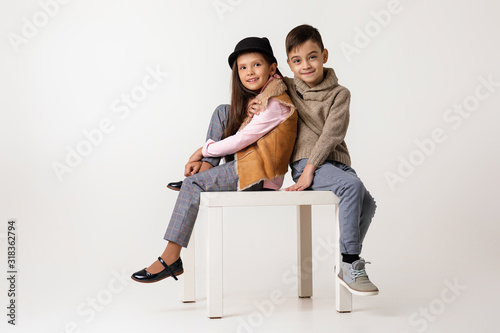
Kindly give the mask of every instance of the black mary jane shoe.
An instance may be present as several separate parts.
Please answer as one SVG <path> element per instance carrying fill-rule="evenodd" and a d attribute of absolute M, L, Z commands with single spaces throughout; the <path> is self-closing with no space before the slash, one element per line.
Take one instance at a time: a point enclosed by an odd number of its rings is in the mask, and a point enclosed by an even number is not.
<path fill-rule="evenodd" d="M 133 273 L 131 277 L 135 281 L 143 283 L 151 283 L 159 281 L 171 276 L 176 280 L 178 280 L 177 276 L 183 274 L 183 268 L 182 261 L 180 257 L 172 264 L 168 265 L 163 261 L 161 257 L 158 257 L 158 259 L 165 268 L 160 272 L 155 274 L 147 272 L 146 268 L 140 271 Z"/>
<path fill-rule="evenodd" d="M 182 187 L 183 181 L 180 181 L 176 182 L 172 182 L 167 185 L 167 188 L 171 189 L 175 191 L 180 191 L 181 187 Z"/>

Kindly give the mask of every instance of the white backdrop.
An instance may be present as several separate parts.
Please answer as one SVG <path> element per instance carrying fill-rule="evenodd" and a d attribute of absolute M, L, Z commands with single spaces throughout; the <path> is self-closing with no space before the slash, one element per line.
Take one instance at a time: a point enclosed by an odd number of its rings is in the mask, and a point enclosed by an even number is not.
<path fill-rule="evenodd" d="M 17 327 L 7 324 L 9 310 L 3 307 L 1 327 L 23 332 L 106 332 L 140 328 L 164 315 L 160 328 L 170 320 L 186 331 L 203 331 L 206 324 L 216 331 L 235 332 L 244 313 L 255 309 L 250 298 L 248 308 L 215 324 L 197 312 L 191 320 L 174 319 L 183 312 L 177 297 L 179 288 L 171 281 L 146 287 L 132 282 L 128 275 L 150 264 L 163 250 L 163 236 L 177 194 L 165 188 L 168 182 L 182 179 L 183 167 L 190 154 L 203 143 L 211 113 L 218 104 L 229 102 L 230 72 L 226 60 L 237 42 L 246 36 L 268 36 L 284 75 L 293 75 L 286 64 L 284 37 L 295 26 L 306 22 L 318 28 L 331 55 L 327 65 L 335 68 L 341 84 L 351 89 L 351 120 L 347 140 L 355 169 L 377 201 L 378 210 L 366 240 L 363 256 L 374 263 L 367 270 L 382 292 L 377 298 L 354 300 L 362 314 L 378 322 L 364 331 L 383 332 L 464 332 L 493 330 L 493 300 L 500 295 L 498 285 L 500 220 L 495 212 L 499 186 L 500 146 L 498 132 L 500 89 L 499 4 L 490 0 L 418 1 L 414 0 L 340 1 L 265 1 L 231 0 L 187 1 L 131 0 L 123 1 L 1 0 L 0 153 L 0 216 L 1 268 L 7 272 L 7 228 L 9 219 L 17 220 Z M 282 278 L 295 260 L 293 212 L 283 209 L 228 212 L 240 222 L 225 231 L 225 291 L 230 294 L 269 297 L 269 290 L 282 287 L 287 298 L 295 295 Z M 334 291 L 331 276 L 333 257 L 316 262 L 315 306 L 327 301 L 312 331 L 329 330 Z M 294 311 L 281 322 L 277 313 L 255 331 L 292 331 L 305 328 L 293 323 Z M 327 211 L 315 210 L 314 242 L 323 245 L 334 231 L 325 219 Z M 355 313 L 339 326 L 344 331 L 358 329 Z M 8 281 L 1 279 L 1 304 L 8 304 Z M 443 296 L 450 283 L 462 286 L 450 297 Z M 205 296 L 204 281 L 199 282 L 199 294 Z M 249 282 L 241 283 L 241 275 L 250 276 Z"/>

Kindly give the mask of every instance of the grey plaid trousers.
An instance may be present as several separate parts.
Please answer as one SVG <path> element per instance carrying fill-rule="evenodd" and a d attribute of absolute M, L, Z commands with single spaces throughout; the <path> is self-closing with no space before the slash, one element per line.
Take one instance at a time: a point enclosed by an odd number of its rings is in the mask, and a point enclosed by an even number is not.
<path fill-rule="evenodd" d="M 164 239 L 178 244 L 184 247 L 187 247 L 199 211 L 200 197 L 200 192 L 233 191 L 237 191 L 238 176 L 234 160 L 219 166 L 220 158 L 204 158 L 203 160 L 215 166 L 215 167 L 188 177 L 184 180 L 177 199 Z M 220 105 L 213 113 L 207 134 L 207 140 L 211 139 L 215 141 L 220 141 L 225 127 L 227 123 L 229 111 L 229 105 Z"/>

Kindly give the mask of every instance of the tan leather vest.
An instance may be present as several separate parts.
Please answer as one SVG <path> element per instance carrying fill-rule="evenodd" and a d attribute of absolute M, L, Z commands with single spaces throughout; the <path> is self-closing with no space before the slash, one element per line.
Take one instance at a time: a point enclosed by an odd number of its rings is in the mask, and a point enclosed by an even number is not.
<path fill-rule="evenodd" d="M 294 146 L 297 133 L 297 115 L 296 110 L 290 98 L 282 87 L 277 87 L 281 89 L 270 91 L 276 91 L 281 94 L 274 96 L 270 96 L 291 109 L 287 118 L 281 123 L 253 144 L 236 153 L 236 163 L 239 180 L 238 185 L 238 191 L 243 190 L 263 180 L 269 180 L 279 176 L 285 175 L 288 170 L 288 166 Z M 263 105 L 267 105 L 267 100 L 262 101 Z M 278 82 L 284 86 L 280 79 Z"/>

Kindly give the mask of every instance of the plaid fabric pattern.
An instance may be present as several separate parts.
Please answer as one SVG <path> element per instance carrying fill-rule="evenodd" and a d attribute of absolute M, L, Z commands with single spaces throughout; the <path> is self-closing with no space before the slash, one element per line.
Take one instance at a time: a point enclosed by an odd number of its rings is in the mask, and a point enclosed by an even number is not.
<path fill-rule="evenodd" d="M 174 242 L 184 247 L 187 247 L 199 210 L 200 196 L 200 192 L 237 191 L 238 176 L 236 169 L 235 161 L 232 161 L 186 178 L 184 181 L 180 191 L 167 229 L 164 238 L 165 240 Z"/>
<path fill-rule="evenodd" d="M 217 142 L 222 139 L 223 132 L 227 124 L 230 109 L 230 105 L 222 104 L 217 107 L 212 116 L 206 138 L 206 142 L 211 139 Z M 209 163 L 214 166 L 218 166 L 222 157 L 205 157 L 201 160 Z"/>

